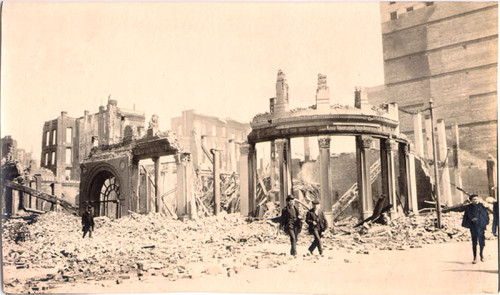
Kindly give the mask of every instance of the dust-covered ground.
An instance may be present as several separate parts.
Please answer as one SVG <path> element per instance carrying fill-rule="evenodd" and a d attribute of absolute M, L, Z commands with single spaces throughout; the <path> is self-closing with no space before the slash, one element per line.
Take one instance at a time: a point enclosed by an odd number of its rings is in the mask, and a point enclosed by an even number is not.
<path fill-rule="evenodd" d="M 496 293 L 498 286 L 497 240 L 487 231 L 486 261 L 473 265 L 468 230 L 460 226 L 462 214 L 451 212 L 443 215 L 444 229 L 436 231 L 434 227 L 434 215 L 400 217 L 387 226 L 353 227 L 358 221 L 353 218 L 339 222 L 323 237 L 325 256 L 305 254 L 312 239 L 305 228 L 299 236 L 299 254 L 296 259 L 289 255 L 289 239 L 269 220 L 251 222 L 236 214 L 205 218 L 184 223 L 155 214 L 141 215 L 133 214 L 120 219 L 97 218 L 93 237 L 83 239 L 79 217 L 60 212 L 51 212 L 32 219 L 10 219 L 4 223 L 2 244 L 4 293 L 39 293 L 178 292 L 187 291 L 196 292 L 335 293 L 389 293 Z"/>

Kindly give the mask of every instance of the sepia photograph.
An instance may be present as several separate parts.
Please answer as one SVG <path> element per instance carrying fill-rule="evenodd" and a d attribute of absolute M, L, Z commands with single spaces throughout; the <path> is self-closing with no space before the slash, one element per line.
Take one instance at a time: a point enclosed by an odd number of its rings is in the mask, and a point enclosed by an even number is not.
<path fill-rule="evenodd" d="M 137 294 L 158 293 L 301 294 L 495 294 L 499 293 L 498 156 L 498 2 L 322 1 L 11 1 L 0 2 L 1 274 L 2 294 Z"/>

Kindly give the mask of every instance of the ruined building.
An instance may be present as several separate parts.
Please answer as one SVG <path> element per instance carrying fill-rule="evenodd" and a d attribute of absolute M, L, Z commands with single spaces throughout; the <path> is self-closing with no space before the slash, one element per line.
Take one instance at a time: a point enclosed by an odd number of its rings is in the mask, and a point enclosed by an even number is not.
<path fill-rule="evenodd" d="M 250 130 L 250 125 L 230 119 L 222 119 L 217 117 L 205 115 L 197 113 L 193 110 L 183 111 L 182 116 L 171 119 L 171 128 L 177 135 L 181 143 L 185 150 L 191 152 L 193 165 L 200 173 L 205 173 L 211 169 L 212 165 L 210 161 L 211 156 L 210 149 L 216 149 L 220 150 L 219 164 L 223 172 L 228 173 L 238 172 L 239 145 L 246 140 L 246 137 Z"/>
<path fill-rule="evenodd" d="M 385 103 L 375 106 L 369 104 L 365 93 L 358 86 L 354 96 L 354 107 L 330 103 L 330 92 L 325 75 L 318 75 L 318 85 L 315 105 L 307 108 L 289 109 L 289 89 L 284 73 L 279 70 L 276 85 L 276 97 L 271 99 L 270 112 L 256 115 L 251 122 L 252 130 L 248 136 L 248 142 L 241 146 L 240 167 L 240 179 L 241 213 L 253 216 L 257 215 L 257 210 L 267 199 L 258 199 L 257 189 L 262 186 L 257 169 L 257 156 L 256 143 L 270 143 L 271 173 L 271 183 L 276 182 L 279 189 L 279 201 L 281 209 L 285 204 L 286 196 L 295 193 L 292 169 L 291 138 L 307 138 L 311 140 L 316 139 L 319 147 L 319 196 L 314 197 L 319 200 L 330 224 L 357 199 L 361 205 L 357 213 L 364 218 L 373 214 L 377 204 L 388 204 L 392 205 L 391 214 L 398 215 L 402 210 L 418 212 L 417 195 L 417 188 L 415 180 L 415 154 L 409 141 L 399 132 L 398 109 L 397 103 Z M 356 140 L 356 162 L 349 168 L 357 172 L 352 185 L 340 196 L 332 195 L 332 176 L 331 169 L 346 169 L 346 167 L 331 167 L 330 144 L 337 136 L 354 136 Z M 379 191 L 387 197 L 384 198 L 373 194 L 374 179 L 381 178 Z M 298 199 L 309 209 L 312 199 Z M 372 151 L 376 151 L 376 157 L 371 157 Z"/>
<path fill-rule="evenodd" d="M 79 208 L 81 214 L 88 203 L 96 208 L 95 215 L 119 218 L 132 212 L 142 213 L 153 212 L 168 214 L 182 219 L 195 217 L 196 213 L 196 206 L 193 198 L 192 175 L 192 167 L 190 163 L 190 155 L 182 151 L 176 136 L 171 132 L 160 132 L 157 128 L 155 115 L 152 120 L 145 136 L 141 137 L 134 131 L 136 127 L 128 125 L 125 129 L 125 136 L 121 142 L 113 144 L 103 144 L 92 148 L 89 156 L 80 163 L 81 173 Z M 162 167 L 159 158 L 164 156 L 174 156 L 176 165 L 175 202 L 170 202 L 165 199 L 166 195 L 160 191 L 160 178 Z M 145 183 L 143 177 L 140 162 L 144 160 L 152 160 L 154 164 L 153 178 L 145 172 Z M 142 188 L 150 182 L 154 183 L 152 193 L 142 190 Z"/>
<path fill-rule="evenodd" d="M 42 141 L 41 166 L 52 170 L 59 181 L 71 180 L 80 181 L 80 170 L 79 163 L 88 156 L 91 149 L 94 145 L 104 144 L 106 145 L 118 143 L 123 139 L 125 127 L 129 125 L 135 126 L 136 131 L 140 137 L 145 134 L 145 116 L 144 112 L 119 108 L 116 100 L 109 99 L 106 107 L 100 105 L 99 112 L 90 115 L 88 110 L 84 112 L 84 116 L 77 118 L 69 117 L 67 113 L 63 111 L 59 117 L 53 120 L 45 122 L 43 129 Z"/>
<path fill-rule="evenodd" d="M 370 102 L 376 104 L 385 101 L 398 103 L 400 110 L 400 130 L 415 143 L 418 155 L 432 160 L 432 145 L 430 145 L 430 126 L 429 113 L 421 110 L 428 108 L 430 97 L 434 102 L 434 115 L 441 138 L 438 145 L 438 160 L 452 171 L 443 173 L 444 178 L 450 178 L 444 182 L 459 183 L 463 178 L 463 185 L 468 191 L 483 194 L 488 194 L 486 178 L 486 159 L 492 154 L 496 159 L 497 149 L 497 134 L 498 6 L 497 2 L 381 2 L 380 7 L 385 81 L 385 85 L 367 89 Z M 454 194 L 458 192 L 449 183 L 444 185 L 443 194 Z M 459 202 L 461 198 L 456 198 L 453 202 Z"/>
<path fill-rule="evenodd" d="M 31 166 L 36 166 L 32 157 L 32 152 L 27 152 L 23 149 L 18 147 L 17 141 L 10 136 L 6 136 L 1 139 L 1 156 L 2 160 L 7 161 L 13 161 L 17 162 L 24 169 L 28 168 Z"/>

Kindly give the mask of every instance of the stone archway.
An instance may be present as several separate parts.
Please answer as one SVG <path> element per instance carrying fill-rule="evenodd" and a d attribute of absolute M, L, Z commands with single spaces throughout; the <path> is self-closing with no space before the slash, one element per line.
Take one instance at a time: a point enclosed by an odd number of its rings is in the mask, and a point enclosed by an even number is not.
<path fill-rule="evenodd" d="M 104 170 L 97 174 L 93 179 L 91 183 L 91 189 L 90 193 L 92 198 L 92 203 L 94 204 L 95 212 L 96 216 L 120 217 L 119 211 L 120 187 L 120 183 L 118 178 L 109 171 Z"/>
<path fill-rule="evenodd" d="M 121 195 L 123 190 L 121 186 L 122 182 L 120 179 L 120 175 L 109 165 L 103 165 L 97 166 L 89 178 L 89 187 L 86 198 L 94 208 L 94 216 L 106 216 L 114 218 L 118 218 L 122 216 L 121 200 L 122 196 Z"/>

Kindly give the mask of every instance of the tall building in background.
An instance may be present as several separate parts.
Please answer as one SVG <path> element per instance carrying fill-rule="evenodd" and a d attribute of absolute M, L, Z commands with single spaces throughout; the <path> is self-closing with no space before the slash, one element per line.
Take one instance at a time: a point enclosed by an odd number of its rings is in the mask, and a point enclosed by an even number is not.
<path fill-rule="evenodd" d="M 51 170 L 59 181 L 80 179 L 80 169 L 79 164 L 89 153 L 93 145 L 102 144 L 107 145 L 119 143 L 122 139 L 124 135 L 125 126 L 131 125 L 140 137 L 144 135 L 145 131 L 145 116 L 144 112 L 119 108 L 116 100 L 109 99 L 106 108 L 103 106 L 99 106 L 99 112 L 94 114 L 89 114 L 89 111 L 85 111 L 83 117 L 77 118 L 70 117 L 63 111 L 59 117 L 53 120 L 45 122 L 43 128 L 41 161 L 40 166 Z"/>
<path fill-rule="evenodd" d="M 380 2 L 381 13 L 385 85 L 367 89 L 370 102 L 376 104 L 383 102 L 397 102 L 400 109 L 412 112 L 426 108 L 431 97 L 434 101 L 436 119 L 443 119 L 446 125 L 448 139 L 453 138 L 451 124 L 458 124 L 460 148 L 469 152 L 482 160 L 486 160 L 489 154 L 496 156 L 497 150 L 497 108 L 498 6 L 497 2 Z M 411 114 L 400 112 L 400 130 L 413 139 L 413 123 Z"/>

